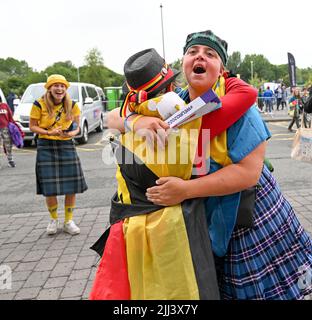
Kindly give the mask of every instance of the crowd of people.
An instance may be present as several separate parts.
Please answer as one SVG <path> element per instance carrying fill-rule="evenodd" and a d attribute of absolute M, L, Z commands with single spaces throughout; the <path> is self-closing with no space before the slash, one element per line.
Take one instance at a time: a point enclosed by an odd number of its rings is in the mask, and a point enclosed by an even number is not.
<path fill-rule="evenodd" d="M 286 88 L 285 84 L 279 84 L 277 88 L 274 90 L 271 89 L 270 86 L 264 87 L 262 86 L 258 88 L 258 96 L 257 103 L 258 107 L 261 112 L 269 113 L 273 111 L 275 106 L 275 111 L 287 110 L 288 105 L 290 97 L 293 95 L 295 89 L 300 90 L 300 95 L 303 99 L 305 101 L 308 96 L 312 94 L 312 86 L 309 88 L 304 87 L 300 89 L 295 87 L 291 88 Z"/>
<path fill-rule="evenodd" d="M 312 95 L 312 90 L 310 90 L 310 94 L 307 88 L 303 88 L 302 91 L 298 88 L 293 88 L 291 97 L 290 98 L 288 102 L 289 102 L 289 109 L 288 113 L 291 118 L 292 118 L 290 123 L 287 129 L 291 132 L 295 132 L 292 128 L 295 123 L 297 127 L 297 129 L 300 128 L 301 124 L 305 127 L 307 128 L 311 128 L 311 118 L 309 114 L 305 108 L 306 103 L 307 104 L 308 100 Z M 300 117 L 302 117 L 301 121 Z"/>
<path fill-rule="evenodd" d="M 304 127 L 311 127 L 311 117 L 308 113 L 304 111 L 304 106 L 309 98 L 312 94 L 312 87 L 308 88 L 303 87 L 303 88 L 296 87 L 288 88 L 284 85 L 280 85 L 273 91 L 268 85 L 264 90 L 261 86 L 258 90 L 257 106 L 260 113 L 268 114 L 272 117 L 274 116 L 274 112 L 283 111 L 283 110 L 287 111 L 287 115 L 291 117 L 291 120 L 287 129 L 291 132 L 295 132 L 292 128 L 295 123 L 298 129 L 301 124 L 300 116 L 302 118 Z"/>

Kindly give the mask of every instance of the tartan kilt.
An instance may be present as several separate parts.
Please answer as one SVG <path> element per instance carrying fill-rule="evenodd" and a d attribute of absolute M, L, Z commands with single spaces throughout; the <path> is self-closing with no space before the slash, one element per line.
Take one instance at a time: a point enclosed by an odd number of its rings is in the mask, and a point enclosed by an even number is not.
<path fill-rule="evenodd" d="M 235 227 L 224 262 L 219 282 L 222 299 L 285 300 L 300 300 L 312 293 L 311 275 L 312 269 L 312 242 L 310 236 L 305 232 L 288 201 L 283 197 L 276 181 L 265 165 L 259 181 L 261 188 L 257 192 L 254 215 L 255 219 L 255 226 L 251 229 Z"/>
<path fill-rule="evenodd" d="M 61 195 L 82 193 L 88 189 L 83 173 L 73 140 L 60 140 L 38 139 L 37 146 L 36 169 L 37 194 L 42 194 L 45 196 L 54 196 Z"/>

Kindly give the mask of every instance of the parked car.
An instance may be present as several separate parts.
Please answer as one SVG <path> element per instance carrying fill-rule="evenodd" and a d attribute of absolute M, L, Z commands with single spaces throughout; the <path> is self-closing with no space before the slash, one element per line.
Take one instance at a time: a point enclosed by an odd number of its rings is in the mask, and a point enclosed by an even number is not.
<path fill-rule="evenodd" d="M 67 92 L 70 95 L 71 99 L 78 103 L 78 105 L 81 111 L 81 119 L 80 125 L 81 131 L 75 138 L 80 144 L 87 143 L 89 133 L 96 129 L 99 132 L 103 131 L 104 127 L 104 107 L 97 87 L 93 84 L 83 83 L 71 82 Z M 24 141 L 25 145 L 29 145 L 36 139 L 36 135 L 29 130 L 29 116 L 34 101 L 43 96 L 45 92 L 44 83 L 36 83 L 28 86 L 23 95 L 20 102 L 15 111 L 14 117 L 15 121 L 19 124 L 22 130 L 25 134 Z"/>

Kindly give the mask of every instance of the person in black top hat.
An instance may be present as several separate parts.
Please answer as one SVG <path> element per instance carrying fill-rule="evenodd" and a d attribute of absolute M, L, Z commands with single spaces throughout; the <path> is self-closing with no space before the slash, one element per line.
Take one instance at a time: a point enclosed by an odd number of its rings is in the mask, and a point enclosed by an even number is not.
<path fill-rule="evenodd" d="M 119 114 L 125 118 L 135 113 L 142 114 L 148 116 L 156 116 L 165 120 L 179 109 L 175 106 L 183 107 L 186 103 L 174 93 L 172 84 L 177 76 L 181 72 L 171 69 L 162 57 L 157 52 L 154 48 L 150 49 L 146 49 L 135 54 L 128 59 L 124 66 L 124 71 L 126 79 L 126 83 L 124 85 L 124 91 L 127 90 L 123 104 Z M 161 98 L 155 98 L 165 93 Z"/>

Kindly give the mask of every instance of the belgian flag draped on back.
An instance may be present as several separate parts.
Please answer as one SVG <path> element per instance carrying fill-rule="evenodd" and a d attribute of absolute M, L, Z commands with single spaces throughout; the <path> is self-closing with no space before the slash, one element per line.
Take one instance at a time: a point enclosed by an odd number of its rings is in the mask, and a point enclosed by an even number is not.
<path fill-rule="evenodd" d="M 219 299 L 219 292 L 216 278 L 215 269 L 206 220 L 203 199 L 191 199 L 175 206 L 165 207 L 155 205 L 146 199 L 145 195 L 146 189 L 155 185 L 155 181 L 160 177 L 169 176 L 175 176 L 184 179 L 190 179 L 199 156 L 203 154 L 204 163 L 206 159 L 203 149 L 203 140 L 208 140 L 202 133 L 205 126 L 205 116 L 183 125 L 180 130 L 169 134 L 167 147 L 162 150 L 146 146 L 145 139 L 131 132 L 121 135 L 114 148 L 118 163 L 116 176 L 118 183 L 118 191 L 112 200 L 110 219 L 111 226 L 92 249 L 101 248 L 97 250 L 102 256 L 90 295 L 90 299 L 122 299 L 143 300 L 147 299 L 160 300 L 174 299 L 178 300 Z M 216 93 L 221 97 L 224 93 L 224 78 L 215 89 Z"/>

